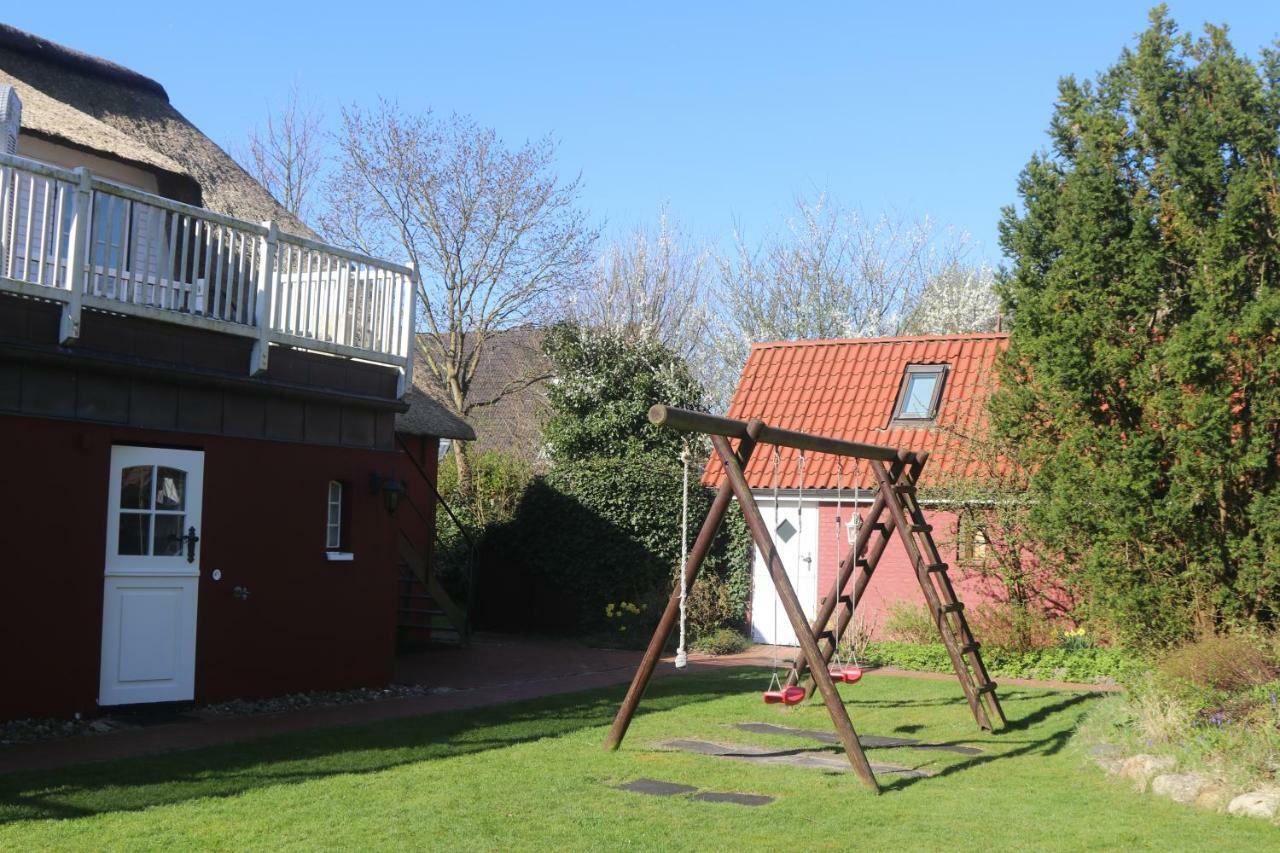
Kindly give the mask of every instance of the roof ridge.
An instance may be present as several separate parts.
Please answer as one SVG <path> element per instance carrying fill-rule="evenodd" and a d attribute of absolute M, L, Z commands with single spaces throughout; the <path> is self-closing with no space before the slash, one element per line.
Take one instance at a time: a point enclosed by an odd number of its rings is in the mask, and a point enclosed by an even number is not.
<path fill-rule="evenodd" d="M 752 342 L 751 349 L 757 349 L 860 345 L 868 344 L 919 343 L 965 340 L 997 340 L 1008 339 L 1009 332 L 979 332 L 920 335 L 887 336 L 858 338 L 814 339 L 783 340 Z"/>
<path fill-rule="evenodd" d="M 111 80 L 132 88 L 158 95 L 168 103 L 168 94 L 162 85 L 153 79 L 112 61 L 85 53 L 6 24 L 0 22 L 0 46 L 91 76 Z"/>

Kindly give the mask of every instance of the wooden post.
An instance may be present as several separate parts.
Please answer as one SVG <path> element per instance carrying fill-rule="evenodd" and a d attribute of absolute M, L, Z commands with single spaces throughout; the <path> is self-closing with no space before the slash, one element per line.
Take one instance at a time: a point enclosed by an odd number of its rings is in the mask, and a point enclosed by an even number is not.
<path fill-rule="evenodd" d="M 81 167 L 74 169 L 78 179 L 74 194 L 67 255 L 66 269 L 68 298 L 62 307 L 59 338 L 62 345 L 74 344 L 80 334 L 82 296 L 86 286 L 85 275 L 89 250 L 89 237 L 91 218 L 92 176 L 87 168 Z"/>
<path fill-rule="evenodd" d="M 772 579 L 818 688 L 822 696 L 855 773 L 866 786 L 878 793 L 879 787 L 841 698 L 831 679 L 823 658 L 766 524 L 754 499 L 740 463 L 723 436 L 713 435 L 712 442 L 722 461 L 727 479 L 742 509 L 753 539 L 763 555 Z M 758 433 L 763 424 L 756 418 L 748 423 Z"/>
<path fill-rule="evenodd" d="M 607 736 L 604 745 L 606 749 L 616 750 L 621 744 L 662 652 L 678 619 L 680 600 L 680 587 L 677 583 Z M 691 590 L 703 562 L 712 545 L 733 496 L 730 484 L 726 481 L 721 484 L 683 568 L 686 591 Z M 756 444 L 754 436 L 749 433 L 740 443 L 736 457 L 743 466 L 749 461 Z"/>
<path fill-rule="evenodd" d="M 278 240 L 278 227 L 274 220 L 262 222 L 268 233 L 261 238 L 255 302 L 255 323 L 258 334 L 252 349 L 250 374 L 257 376 L 267 372 L 269 359 L 269 344 L 272 321 L 271 316 L 275 301 L 277 273 L 275 260 Z"/>

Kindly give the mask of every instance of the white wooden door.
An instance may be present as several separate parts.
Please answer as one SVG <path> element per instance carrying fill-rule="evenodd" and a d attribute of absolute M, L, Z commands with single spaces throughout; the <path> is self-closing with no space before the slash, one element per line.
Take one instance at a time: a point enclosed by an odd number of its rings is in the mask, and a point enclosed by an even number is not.
<path fill-rule="evenodd" d="M 103 627 L 99 705 L 188 700 L 193 698 L 203 476 L 203 452 L 117 445 L 112 448 L 108 506 Z"/>
<path fill-rule="evenodd" d="M 816 614 L 817 582 L 817 542 L 818 515 L 816 505 L 807 505 L 799 512 L 793 498 L 790 502 L 783 496 L 775 514 L 771 496 L 760 500 L 762 514 L 772 533 L 774 543 L 804 611 L 807 620 L 811 623 Z M 763 555 L 755 548 L 753 576 L 752 621 L 752 638 L 755 642 L 779 645 L 798 645 L 797 639 L 771 578 Z"/>

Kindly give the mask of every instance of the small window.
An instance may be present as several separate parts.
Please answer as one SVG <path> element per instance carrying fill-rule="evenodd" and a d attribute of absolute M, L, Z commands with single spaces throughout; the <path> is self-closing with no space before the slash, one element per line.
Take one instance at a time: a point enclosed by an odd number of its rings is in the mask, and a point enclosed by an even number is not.
<path fill-rule="evenodd" d="M 989 564 L 991 553 L 991 545 L 987 530 L 984 524 L 967 512 L 959 520 L 958 533 L 957 562 L 963 565 L 982 567 Z"/>
<path fill-rule="evenodd" d="M 326 550 L 339 550 L 342 546 L 342 502 L 343 488 L 341 483 L 336 481 L 329 481 L 328 488 L 326 538 Z"/>
<path fill-rule="evenodd" d="M 931 424 L 936 418 L 947 371 L 947 365 L 939 364 L 929 365 L 908 365 L 905 371 L 893 417 L 899 426 L 915 426 Z"/>

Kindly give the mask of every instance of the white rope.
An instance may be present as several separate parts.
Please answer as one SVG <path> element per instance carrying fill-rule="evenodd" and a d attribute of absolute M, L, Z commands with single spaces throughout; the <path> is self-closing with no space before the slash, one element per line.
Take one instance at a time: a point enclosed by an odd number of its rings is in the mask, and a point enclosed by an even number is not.
<path fill-rule="evenodd" d="M 683 483 L 681 529 L 680 594 L 679 643 L 674 665 L 679 669 L 686 668 L 688 661 L 686 646 L 686 618 L 687 582 L 686 571 L 688 559 L 688 528 L 690 455 L 687 440 L 681 455 L 683 466 Z"/>

